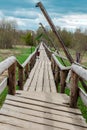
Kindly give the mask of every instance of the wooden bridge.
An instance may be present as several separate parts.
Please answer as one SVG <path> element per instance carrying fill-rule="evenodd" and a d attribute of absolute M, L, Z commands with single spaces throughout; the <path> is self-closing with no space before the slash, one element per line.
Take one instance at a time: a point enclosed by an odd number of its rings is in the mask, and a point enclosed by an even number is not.
<path fill-rule="evenodd" d="M 78 81 L 78 75 L 83 78 L 85 80 L 87 80 L 87 70 L 78 65 L 74 64 L 70 67 L 65 67 L 60 64 L 56 58 L 56 56 L 49 50 L 45 44 L 41 44 L 39 48 L 40 52 L 40 56 L 38 57 L 36 56 L 37 50 L 21 65 L 18 62 L 15 57 L 11 57 L 0 63 L 0 74 L 6 70 L 8 69 L 8 81 L 6 77 L 5 79 L 0 85 L 0 91 L 4 91 L 2 90 L 8 85 L 8 94 L 4 103 L 0 111 L 0 130 L 11 130 L 9 129 L 16 130 L 49 130 L 47 129 L 54 130 L 87 130 L 87 125 L 85 121 L 85 119 L 83 119 L 82 115 L 79 109 L 73 107 L 76 107 L 78 88 L 77 82 L 74 81 Z M 65 94 L 64 95 L 65 84 L 65 82 L 68 87 L 71 79 L 71 95 L 70 97 Z M 87 105 L 86 95 L 83 91 L 83 90 L 79 89 L 79 96 L 81 96 L 83 101 Z M 18 68 L 18 85 L 20 90 L 15 91 L 16 82 L 15 73 L 17 66 Z M 57 93 L 57 87 L 59 82 L 60 82 L 61 88 L 61 93 Z M 82 74 L 79 70 L 79 75 L 78 72 L 79 68 L 82 72 Z M 72 72 L 68 71 L 71 69 Z M 83 74 L 84 72 L 85 76 Z M 23 82 L 26 81 L 25 83 Z"/>

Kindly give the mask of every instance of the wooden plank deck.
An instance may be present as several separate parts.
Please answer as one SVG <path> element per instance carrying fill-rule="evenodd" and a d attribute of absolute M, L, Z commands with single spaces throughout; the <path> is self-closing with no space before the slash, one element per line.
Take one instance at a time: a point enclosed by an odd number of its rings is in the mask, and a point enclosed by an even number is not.
<path fill-rule="evenodd" d="M 46 54 L 43 46 L 41 44 L 40 49 L 40 55 L 39 59 L 36 60 L 36 63 L 29 76 L 24 86 L 24 91 L 17 91 L 15 96 L 9 95 L 7 95 L 5 102 L 3 106 L 0 111 L 0 130 L 11 130 L 9 129 L 16 130 L 62 130 L 87 130 L 87 125 L 81 114 L 80 110 L 76 109 L 73 109 L 69 107 L 69 97 L 65 94 L 59 94 L 56 92 L 56 88 L 51 68 L 51 63 Z"/>
<path fill-rule="evenodd" d="M 43 92 L 41 91 L 46 92 L 52 92 L 56 93 L 57 92 L 55 84 L 54 79 L 51 68 L 51 62 L 47 56 L 47 55 L 44 48 L 42 44 L 41 44 L 40 49 L 39 48 L 40 52 L 39 60 L 37 57 L 36 63 L 29 76 L 24 86 L 24 90 L 27 91 L 32 91 L 30 92 L 35 91 L 39 92 L 37 91 Z"/>

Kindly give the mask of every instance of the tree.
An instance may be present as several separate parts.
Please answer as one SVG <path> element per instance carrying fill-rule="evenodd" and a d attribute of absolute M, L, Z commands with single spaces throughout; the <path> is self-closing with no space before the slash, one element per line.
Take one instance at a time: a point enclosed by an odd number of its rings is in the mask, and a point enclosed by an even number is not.
<path fill-rule="evenodd" d="M 25 35 L 25 39 L 24 37 L 26 44 L 27 45 L 33 46 L 34 44 L 34 38 L 32 33 L 30 32 L 29 32 Z"/>
<path fill-rule="evenodd" d="M 14 41 L 15 37 L 14 39 L 15 30 L 17 25 L 15 21 L 7 21 L 3 19 L 3 20 L 0 21 L 0 48 L 12 48 L 13 43 L 14 45 Z"/>

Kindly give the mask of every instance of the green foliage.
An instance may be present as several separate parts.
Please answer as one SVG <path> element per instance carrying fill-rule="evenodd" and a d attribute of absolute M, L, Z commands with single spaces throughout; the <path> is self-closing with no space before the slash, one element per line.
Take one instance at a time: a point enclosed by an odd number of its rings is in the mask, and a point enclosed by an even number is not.
<path fill-rule="evenodd" d="M 14 40 L 15 30 L 17 26 L 16 22 L 15 21 L 11 21 L 5 20 L 4 19 L 0 21 L 0 48 L 12 48 L 13 43 L 14 45 Z"/>
<path fill-rule="evenodd" d="M 25 39 L 26 45 L 29 45 L 33 46 L 34 42 L 33 41 L 33 36 L 31 32 L 29 32 L 25 35 Z"/>
<path fill-rule="evenodd" d="M 71 65 L 69 61 L 69 60 L 62 58 L 61 60 L 61 57 L 57 56 L 58 61 L 64 66 L 65 63 L 66 66 L 70 66 Z M 63 60 L 63 61 L 62 62 L 62 60 Z"/>
<path fill-rule="evenodd" d="M 6 97 L 8 90 L 7 86 L 1 94 L 0 97 L 0 107 L 1 107 Z"/>
<path fill-rule="evenodd" d="M 32 47 L 32 48 L 23 48 L 21 50 L 21 54 L 16 56 L 17 59 L 20 63 L 21 64 L 27 59 L 29 55 L 33 52 L 34 52 L 35 48 L 36 47 Z M 31 49 L 32 49 L 32 51 L 31 53 Z"/>

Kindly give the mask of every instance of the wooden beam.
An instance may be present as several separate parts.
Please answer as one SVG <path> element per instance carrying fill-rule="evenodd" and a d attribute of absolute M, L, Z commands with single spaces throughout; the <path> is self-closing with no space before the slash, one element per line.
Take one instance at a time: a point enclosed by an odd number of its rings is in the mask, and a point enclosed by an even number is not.
<path fill-rule="evenodd" d="M 9 79 L 8 86 L 8 93 L 12 95 L 15 95 L 16 89 L 16 62 L 12 64 L 8 69 L 8 75 Z"/>
<path fill-rule="evenodd" d="M 71 74 L 71 86 L 70 84 L 71 88 L 70 103 L 70 107 L 75 108 L 77 107 L 77 100 L 79 95 L 78 82 L 79 79 L 77 74 L 76 73 L 72 71 Z"/>

